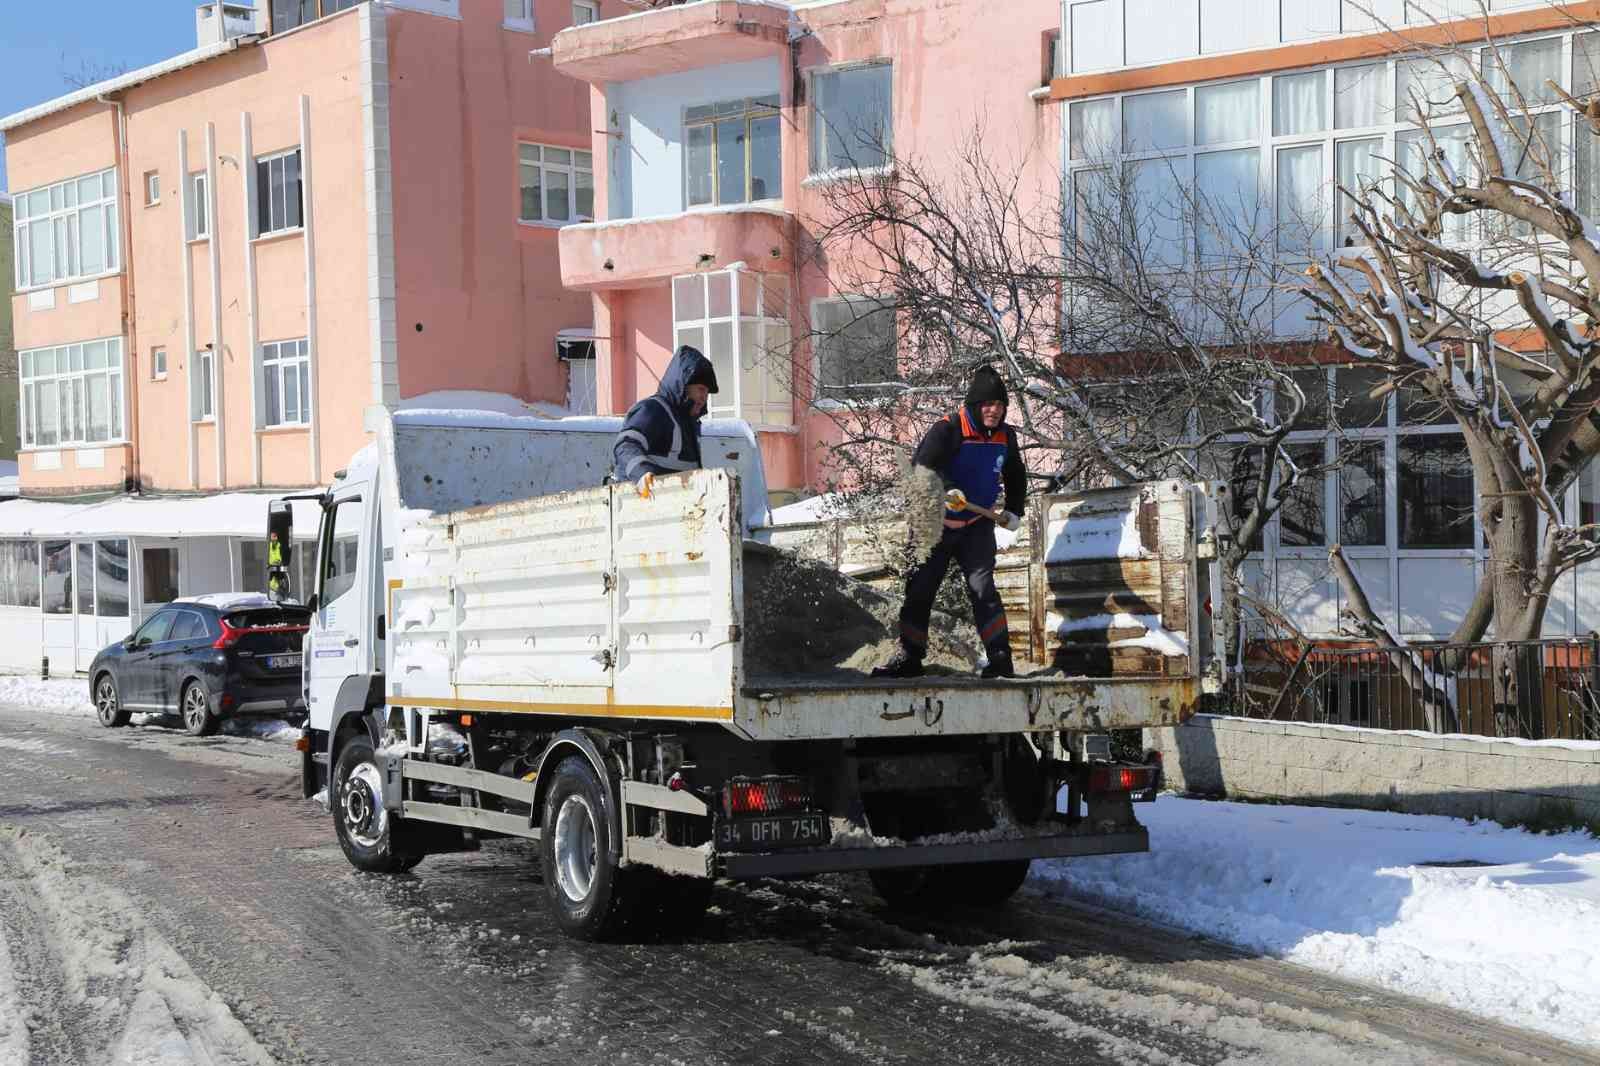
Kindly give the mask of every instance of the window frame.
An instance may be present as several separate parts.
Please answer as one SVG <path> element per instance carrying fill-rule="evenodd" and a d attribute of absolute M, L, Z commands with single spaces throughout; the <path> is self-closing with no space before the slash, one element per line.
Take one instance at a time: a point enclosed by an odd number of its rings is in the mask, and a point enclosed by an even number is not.
<path fill-rule="evenodd" d="M 168 376 L 167 350 L 165 346 L 157 346 L 152 348 L 150 357 L 151 367 L 151 381 L 162 381 L 167 380 Z"/>
<path fill-rule="evenodd" d="M 731 417 L 745 420 L 758 430 L 777 432 L 796 432 L 797 420 L 794 415 L 793 334 L 785 311 L 789 297 L 786 275 L 760 273 L 744 269 L 730 269 L 673 276 L 671 283 L 673 348 L 689 342 L 716 365 L 718 355 L 710 341 L 715 327 L 726 327 L 732 349 L 726 362 L 732 373 L 718 372 L 719 392 L 709 398 L 707 418 Z M 759 332 L 764 352 L 772 352 L 766 341 L 769 331 L 777 331 L 787 347 L 789 383 L 773 379 L 770 362 L 758 367 L 763 397 L 746 402 L 743 345 L 747 326 Z M 728 314 L 711 314 L 711 283 L 715 277 L 728 277 Z M 680 306 L 681 283 L 700 282 L 700 316 L 689 316 Z M 776 290 L 769 277 L 784 285 L 783 307 L 770 308 L 768 298 Z M 754 286 L 753 313 L 744 312 L 743 285 Z M 681 336 L 694 331 L 702 335 L 698 344 Z M 718 402 L 722 396 L 730 397 L 726 402 Z M 753 411 L 758 417 L 747 417 Z"/>
<path fill-rule="evenodd" d="M 572 0 L 572 26 L 579 26 L 592 24 L 601 20 L 600 7 L 598 0 Z M 580 10 L 588 13 L 589 17 L 581 21 L 578 14 Z"/>
<path fill-rule="evenodd" d="M 18 450 L 30 451 L 115 445 L 127 442 L 125 380 L 126 374 L 125 345 L 122 337 L 108 337 L 18 351 L 19 409 Z M 92 379 L 105 378 L 107 436 L 97 437 L 88 432 L 92 422 Z M 52 440 L 44 441 L 42 431 L 46 420 L 40 415 L 47 391 L 54 394 L 53 418 L 56 432 Z M 89 367 L 89 348 L 94 345 L 103 345 L 104 365 Z M 38 369 L 47 355 L 51 363 L 49 372 Z M 67 369 L 59 369 L 65 359 Z"/>
<path fill-rule="evenodd" d="M 519 3 L 523 14 L 516 16 L 505 13 L 506 4 L 502 3 L 502 28 L 518 32 L 533 33 L 536 29 L 536 5 L 535 0 L 506 0 L 507 3 Z"/>
<path fill-rule="evenodd" d="M 892 56 L 817 67 L 806 72 L 808 108 L 808 180 L 826 180 L 831 177 L 892 172 L 894 156 L 895 66 Z M 887 154 L 885 159 L 869 166 L 828 165 L 826 153 L 821 150 L 827 143 L 829 127 L 818 104 L 820 79 L 872 68 L 885 68 L 888 77 Z"/>
<path fill-rule="evenodd" d="M 690 211 L 740 205 L 781 202 L 783 195 L 782 105 L 780 94 L 772 94 L 715 101 L 684 108 L 680 116 L 683 149 L 683 210 Z M 774 121 L 778 127 L 776 167 L 777 188 L 774 194 L 757 198 L 753 196 L 755 145 L 754 129 L 756 122 Z M 718 126 L 743 123 L 743 196 L 736 200 L 723 200 L 721 193 L 721 139 Z M 688 148 L 691 129 L 710 128 L 710 171 L 711 199 L 703 203 L 690 203 L 690 193 L 694 176 L 691 170 L 691 154 Z M 712 115 L 690 119 L 690 111 L 710 107 Z M 742 110 L 718 114 L 719 108 L 743 103 Z"/>
<path fill-rule="evenodd" d="M 12 197 L 12 224 L 14 293 L 21 294 L 116 275 L 122 272 L 121 193 L 119 168 L 113 166 L 16 193 Z M 98 211 L 104 244 L 101 270 L 87 272 L 82 269 L 84 217 L 89 211 Z M 48 276 L 37 282 L 32 281 L 34 263 L 32 241 L 35 227 L 47 227 L 50 265 Z M 85 183 L 97 182 L 96 199 L 82 200 Z M 58 254 L 65 247 L 68 268 L 63 272 L 56 271 Z"/>
<path fill-rule="evenodd" d="M 187 240 L 192 242 L 210 239 L 210 202 L 207 188 L 208 176 L 204 169 L 187 174 L 185 184 L 185 190 L 187 198 L 185 228 Z"/>
<path fill-rule="evenodd" d="M 150 170 L 143 173 L 144 206 L 149 207 L 159 205 L 161 201 L 160 170 Z"/>
<path fill-rule="evenodd" d="M 253 202 L 251 214 L 252 238 L 256 240 L 279 237 L 304 232 L 305 196 L 302 145 L 296 145 L 290 148 L 254 156 L 251 189 Z M 271 174 L 272 164 L 284 162 L 285 179 L 285 195 L 283 203 L 283 225 L 272 225 L 274 205 L 271 199 Z M 297 206 L 296 222 L 288 224 L 289 210 L 287 162 L 291 158 L 295 159 L 295 182 Z M 265 205 L 267 226 L 263 227 L 262 206 Z M 262 180 L 262 166 L 267 166 L 265 186 Z"/>
<path fill-rule="evenodd" d="M 861 294 L 840 293 L 812 299 L 809 310 L 812 327 L 811 369 L 814 386 L 811 403 L 820 410 L 839 410 L 865 402 L 874 402 L 886 397 L 875 390 L 882 389 L 884 393 L 897 392 L 888 386 L 904 382 L 899 369 L 899 322 L 893 304 L 878 298 Z M 838 305 L 870 305 L 875 309 L 863 315 L 852 315 L 851 324 L 864 321 L 873 314 L 889 313 L 891 324 L 892 353 L 896 378 L 884 382 L 856 383 L 837 387 L 844 397 L 824 395 L 823 354 L 824 342 L 838 335 L 839 330 L 820 331 L 819 327 L 823 309 Z"/>
<path fill-rule="evenodd" d="M 522 225 L 557 228 L 594 221 L 593 208 L 594 181 L 593 154 L 591 149 L 520 140 L 517 143 L 517 222 Z M 567 179 L 567 202 L 569 217 L 565 220 L 545 218 L 549 192 L 545 175 L 553 171 L 563 173 Z M 523 210 L 528 186 L 524 184 L 524 168 L 534 167 L 539 173 L 539 218 L 524 217 Z M 590 197 L 590 213 L 579 213 L 579 174 L 587 174 Z M 570 153 L 570 163 L 545 162 L 544 153 L 550 150 Z M 538 159 L 534 162 L 523 157 L 525 149 L 538 149 Z M 578 166 L 579 156 L 588 157 L 589 167 Z"/>
<path fill-rule="evenodd" d="M 215 381 L 214 376 L 216 363 L 213 350 L 202 348 L 193 353 L 193 363 L 191 407 L 191 421 L 198 423 L 215 423 Z"/>
<path fill-rule="evenodd" d="M 310 395 L 310 353 L 308 337 L 260 343 L 258 361 L 262 378 L 262 427 L 268 429 L 296 429 L 310 426 L 313 408 Z M 282 417 L 287 412 L 285 381 L 290 375 L 294 376 L 299 418 L 292 420 Z M 271 411 L 269 381 L 276 377 L 279 412 L 280 418 L 274 422 Z M 286 354 L 286 346 L 292 350 Z"/>

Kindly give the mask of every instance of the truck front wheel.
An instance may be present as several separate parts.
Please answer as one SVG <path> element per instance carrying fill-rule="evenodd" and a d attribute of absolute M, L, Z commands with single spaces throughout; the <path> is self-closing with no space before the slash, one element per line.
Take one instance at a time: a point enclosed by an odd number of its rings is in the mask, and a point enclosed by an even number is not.
<path fill-rule="evenodd" d="M 387 809 L 382 788 L 383 776 L 370 741 L 365 735 L 349 738 L 340 749 L 330 790 L 330 804 L 340 845 L 352 865 L 368 872 L 397 873 L 411 869 L 421 860 L 423 854 L 404 847 L 405 832 L 396 813 Z"/>
<path fill-rule="evenodd" d="M 645 886 L 644 869 L 621 869 L 613 858 L 612 825 L 607 813 L 605 786 L 586 758 L 568 757 L 557 766 L 543 801 L 540 851 L 546 895 L 557 924 L 568 935 L 585 940 L 613 939 L 627 929 L 634 917 Z"/>

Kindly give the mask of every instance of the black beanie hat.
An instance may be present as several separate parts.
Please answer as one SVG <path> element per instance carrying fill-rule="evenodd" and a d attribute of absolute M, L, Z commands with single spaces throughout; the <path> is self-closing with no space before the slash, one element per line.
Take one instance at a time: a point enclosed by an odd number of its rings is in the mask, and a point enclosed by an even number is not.
<path fill-rule="evenodd" d="M 697 365 L 684 385 L 705 385 L 710 393 L 715 394 L 719 391 L 713 364 L 696 348 L 686 345 L 679 349 L 680 353 L 687 351 L 697 358 Z"/>
<path fill-rule="evenodd" d="M 994 401 L 1008 403 L 1008 395 L 1003 381 L 998 372 L 987 364 L 979 367 L 974 375 L 965 399 L 965 404 L 974 407 L 982 403 Z"/>

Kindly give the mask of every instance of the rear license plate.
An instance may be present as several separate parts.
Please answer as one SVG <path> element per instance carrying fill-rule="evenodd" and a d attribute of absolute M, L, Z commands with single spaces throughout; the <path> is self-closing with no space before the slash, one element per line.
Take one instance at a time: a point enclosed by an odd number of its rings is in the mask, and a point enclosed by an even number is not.
<path fill-rule="evenodd" d="M 266 664 L 269 669 L 285 670 L 292 669 L 300 669 L 302 661 L 301 655 L 275 655 L 266 657 Z"/>
<path fill-rule="evenodd" d="M 725 850 L 767 850 L 776 848 L 824 845 L 829 839 L 827 818 L 822 813 L 725 819 L 720 822 L 718 832 L 718 845 Z"/>

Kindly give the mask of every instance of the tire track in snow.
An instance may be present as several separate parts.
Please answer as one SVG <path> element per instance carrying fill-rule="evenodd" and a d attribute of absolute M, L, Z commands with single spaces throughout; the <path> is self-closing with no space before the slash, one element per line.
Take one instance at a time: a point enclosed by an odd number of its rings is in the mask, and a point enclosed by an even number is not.
<path fill-rule="evenodd" d="M 27 955 L 17 996 L 34 1023 L 30 1060 L 38 1066 L 108 1061 L 115 1066 L 272 1066 L 273 1061 L 218 996 L 148 924 L 128 897 L 81 874 L 54 844 L 36 834 L 0 826 L 0 869 L 9 898 L 6 913 L 20 916 L 21 935 L 12 934 Z"/>
<path fill-rule="evenodd" d="M 0 1062 L 10 1066 L 18 1064 L 64 1064 L 90 1061 L 80 1036 L 88 1023 L 84 1010 L 70 995 L 61 957 L 48 936 L 49 918 L 16 850 L 7 837 L 0 837 L 0 952 L 8 956 L 0 967 Z"/>

